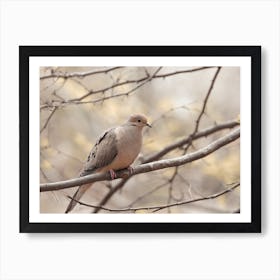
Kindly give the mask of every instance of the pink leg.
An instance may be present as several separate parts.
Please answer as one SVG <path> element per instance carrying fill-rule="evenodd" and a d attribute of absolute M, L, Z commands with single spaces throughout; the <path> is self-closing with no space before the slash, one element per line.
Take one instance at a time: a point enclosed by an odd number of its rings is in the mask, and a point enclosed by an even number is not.
<path fill-rule="evenodd" d="M 111 169 L 109 170 L 110 174 L 112 180 L 117 178 L 117 176 L 114 170 Z"/>
<path fill-rule="evenodd" d="M 134 170 L 133 167 L 129 166 L 127 168 L 129 171 L 130 175 L 133 174 Z"/>

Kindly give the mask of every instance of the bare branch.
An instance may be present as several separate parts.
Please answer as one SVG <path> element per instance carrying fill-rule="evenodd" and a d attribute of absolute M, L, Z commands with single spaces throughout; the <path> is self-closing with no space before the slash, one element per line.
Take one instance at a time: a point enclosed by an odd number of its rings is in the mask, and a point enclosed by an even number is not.
<path fill-rule="evenodd" d="M 100 206 L 101 206 L 105 205 L 108 201 L 113 195 L 115 193 L 123 187 L 126 183 L 133 175 L 133 173 L 130 177 L 122 179 L 117 185 L 116 183 L 116 186 L 109 191 L 100 202 L 99 205 Z M 99 212 L 100 208 L 95 208 L 93 212 L 95 213 Z"/>
<path fill-rule="evenodd" d="M 40 170 L 40 171 L 44 179 L 48 182 L 50 182 L 50 180 L 45 173 L 41 167 Z"/>
<path fill-rule="evenodd" d="M 194 131 L 194 135 L 198 130 L 199 124 L 202 117 L 205 111 L 207 102 L 210 95 L 210 92 L 211 94 L 213 88 L 218 75 L 221 69 L 221 67 L 218 67 L 213 78 L 207 93 L 204 101 L 202 109 L 199 115 L 197 120 L 196 121 L 196 126 Z"/>
<path fill-rule="evenodd" d="M 191 200 L 183 201 L 178 202 L 161 206 L 160 206 L 156 209 L 155 207 L 153 212 L 155 212 L 171 207 L 183 205 L 190 203 L 206 200 L 210 199 L 214 199 L 227 193 L 232 191 L 236 188 L 240 186 L 240 183 L 238 182 L 231 187 L 220 192 L 206 197 L 203 197 Z"/>
<path fill-rule="evenodd" d="M 65 105 L 77 105 L 102 102 L 106 100 L 111 98 L 124 96 L 129 94 L 153 79 L 161 78 L 165 78 L 167 77 L 176 75 L 181 74 L 194 72 L 208 69 L 213 68 L 212 66 L 210 67 L 202 67 L 185 70 L 177 71 L 172 72 L 163 74 L 158 74 L 158 69 L 153 75 L 149 75 L 147 74 L 146 76 L 139 79 L 133 80 L 129 80 L 117 83 L 114 84 L 105 88 L 97 90 L 91 90 L 82 96 L 78 98 L 71 99 L 67 101 L 63 102 L 64 101 L 52 104 L 45 104 L 41 105 L 40 109 L 50 108 L 57 107 Z M 131 84 L 134 83 L 143 83 L 139 85 L 138 85 L 127 92 L 118 94 L 117 95 L 109 96 L 97 99 L 96 100 L 86 101 L 83 102 L 82 100 L 94 94 L 103 93 L 116 87 L 122 86 L 124 85 Z"/>
<path fill-rule="evenodd" d="M 48 149 L 56 152 L 57 154 L 62 155 L 72 160 L 81 164 L 84 162 L 78 158 L 63 151 L 55 147 L 54 147 L 49 144 L 47 145 L 45 145 L 40 147 L 41 151 L 45 150 L 49 150 Z"/>
<path fill-rule="evenodd" d="M 41 129 L 40 132 L 41 134 L 47 126 L 49 122 L 58 108 L 56 107 L 55 107 L 50 114 L 47 119 L 45 123 Z"/>
<path fill-rule="evenodd" d="M 97 90 L 91 90 L 87 93 L 84 95 L 80 97 L 75 99 L 75 100 L 80 101 L 86 98 L 91 95 L 99 93 L 104 93 L 107 91 L 117 87 L 129 84 L 135 83 L 137 84 L 145 81 L 150 78 L 150 74 L 148 73 L 146 69 L 145 70 L 146 76 L 135 80 L 128 80 L 117 83 L 114 84 L 105 88 Z M 201 67 L 197 68 L 187 70 L 177 71 L 176 71 L 164 74 L 157 75 L 153 75 L 152 79 L 163 78 L 165 78 L 171 76 L 185 73 L 189 73 L 199 71 L 208 69 L 214 67 Z"/>
<path fill-rule="evenodd" d="M 148 210 L 146 211 L 154 210 L 151 212 L 157 212 L 164 209 L 173 207 L 178 206 L 180 206 L 196 202 L 205 200 L 214 199 L 223 195 L 227 193 L 231 192 L 235 189 L 240 186 L 240 182 L 233 184 L 233 186 L 215 194 L 200 198 L 172 203 L 158 206 L 138 207 L 133 208 L 131 207 L 123 208 L 119 209 L 115 209 L 102 206 L 97 206 L 79 201 L 69 196 L 67 196 L 71 199 L 72 199 L 81 205 L 86 206 L 92 208 L 97 208 L 111 212 L 129 212 L 133 211 L 133 212 L 141 210 Z"/>
<path fill-rule="evenodd" d="M 71 73 L 64 73 L 60 72 L 56 73 L 55 72 L 48 75 L 47 75 L 40 77 L 40 80 L 52 78 L 64 78 L 64 79 L 76 77 L 81 78 L 83 78 L 87 76 L 98 74 L 102 74 L 102 73 L 106 74 L 111 71 L 113 71 L 124 67 L 113 67 L 111 68 L 110 68 L 102 70 L 97 70 L 85 72 Z"/>
<path fill-rule="evenodd" d="M 120 97 L 124 96 L 128 96 L 135 91 L 149 82 L 153 79 L 156 74 L 160 71 L 162 67 L 159 67 L 155 72 L 154 74 L 149 77 L 147 77 L 145 81 L 131 89 L 126 92 L 121 93 L 110 96 L 107 96 L 99 98 L 94 100 L 86 101 L 80 101 L 79 102 L 80 98 L 76 99 L 70 99 L 72 100 L 58 102 L 57 105 L 53 105 L 45 104 L 40 107 L 40 109 L 43 109 L 49 107 L 54 107 L 56 108 L 62 105 L 66 105 L 64 104 L 70 105 L 70 104 L 74 105 L 89 104 L 93 104 L 103 102 L 108 99 L 111 99 Z"/>
<path fill-rule="evenodd" d="M 199 132 L 198 132 L 192 136 L 189 136 L 175 142 L 167 146 L 160 151 L 152 155 L 145 157 L 142 161 L 142 163 L 146 163 L 157 160 L 158 159 L 162 157 L 168 153 L 189 143 L 192 141 L 200 138 L 209 136 L 209 135 L 222 130 L 227 129 L 234 128 L 234 127 L 239 125 L 239 122 L 235 120 L 231 121 L 228 121 L 208 128 Z"/>
<path fill-rule="evenodd" d="M 127 208 L 132 207 L 135 203 L 139 202 L 139 201 L 155 192 L 160 189 L 167 185 L 170 182 L 167 182 L 163 183 L 155 187 L 151 190 L 145 193 L 138 197 L 127 206 Z"/>
<path fill-rule="evenodd" d="M 155 78 L 164 78 L 175 75 L 188 73 L 204 70 L 210 69 L 215 67 L 213 66 L 209 66 L 207 67 L 200 67 L 186 70 L 176 71 L 169 73 L 157 75 L 156 74 Z"/>
<path fill-rule="evenodd" d="M 134 168 L 133 174 L 138 174 L 142 173 L 149 172 L 165 168 L 178 166 L 194 161 L 207 156 L 220 148 L 234 141 L 240 137 L 240 130 L 239 128 L 234 131 L 225 136 L 224 136 L 213 142 L 207 146 L 199 150 L 189 154 L 182 156 L 170 159 L 166 159 L 140 165 Z M 94 174 L 82 177 L 59 182 L 43 184 L 40 185 L 40 191 L 42 192 L 46 191 L 57 190 L 82 185 L 88 183 L 92 183 L 97 181 L 110 180 L 111 178 L 109 173 L 101 173 L 99 174 Z M 127 171 L 117 171 L 117 178 L 123 177 L 128 175 L 130 173 Z"/>

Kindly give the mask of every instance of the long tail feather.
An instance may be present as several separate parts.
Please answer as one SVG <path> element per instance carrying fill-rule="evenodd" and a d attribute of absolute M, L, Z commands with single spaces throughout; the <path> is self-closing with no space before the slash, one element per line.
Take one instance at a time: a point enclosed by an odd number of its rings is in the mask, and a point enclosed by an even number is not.
<path fill-rule="evenodd" d="M 73 210 L 77 203 L 83 195 L 89 188 L 92 184 L 86 184 L 84 185 L 83 185 L 79 187 L 78 188 L 70 202 L 65 212 L 66 213 L 68 213 Z M 74 199 L 76 200 L 73 200 Z"/>

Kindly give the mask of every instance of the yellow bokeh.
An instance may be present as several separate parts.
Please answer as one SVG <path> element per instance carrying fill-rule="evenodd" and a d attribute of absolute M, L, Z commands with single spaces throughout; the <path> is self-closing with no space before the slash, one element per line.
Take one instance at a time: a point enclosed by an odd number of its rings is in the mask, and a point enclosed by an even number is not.
<path fill-rule="evenodd" d="M 204 160 L 206 164 L 204 166 L 203 171 L 207 174 L 212 176 L 223 181 L 224 182 L 232 182 L 236 181 L 239 177 L 240 171 L 240 156 L 238 152 L 235 153 L 233 152 L 229 153 L 227 153 L 222 159 L 218 154 L 214 153 L 213 153 L 206 158 Z"/>

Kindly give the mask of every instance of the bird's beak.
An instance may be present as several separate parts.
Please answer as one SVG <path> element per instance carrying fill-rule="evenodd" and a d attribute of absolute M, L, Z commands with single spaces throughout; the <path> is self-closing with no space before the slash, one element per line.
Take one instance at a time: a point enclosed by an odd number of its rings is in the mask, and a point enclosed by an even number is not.
<path fill-rule="evenodd" d="M 153 127 L 148 123 L 146 123 L 146 127 L 147 126 L 151 128 Z"/>

